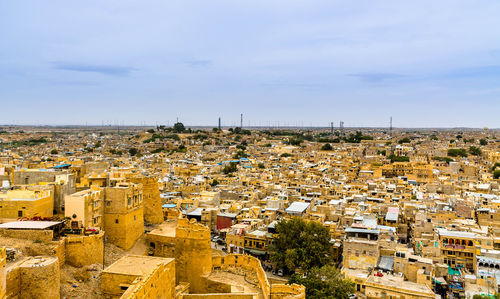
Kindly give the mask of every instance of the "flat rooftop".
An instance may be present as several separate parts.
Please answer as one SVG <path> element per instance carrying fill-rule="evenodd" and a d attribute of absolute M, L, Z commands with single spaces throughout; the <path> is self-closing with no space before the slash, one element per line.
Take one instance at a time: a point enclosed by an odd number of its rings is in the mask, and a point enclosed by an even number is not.
<path fill-rule="evenodd" d="M 108 273 L 129 275 L 133 275 L 142 276 L 151 273 L 158 265 L 163 264 L 167 264 L 173 262 L 175 258 L 167 258 L 146 256 L 136 255 L 128 255 L 121 258 L 115 262 L 103 271 L 103 273 Z"/>
<path fill-rule="evenodd" d="M 423 293 L 434 294 L 432 290 L 428 286 L 424 284 L 420 284 L 408 281 L 404 281 L 403 277 L 384 273 L 382 277 L 380 277 L 373 275 L 369 275 L 368 279 L 367 279 L 366 283 L 370 283 L 376 285 L 382 285 L 386 287 L 390 287 L 401 290 L 405 290 L 411 292 L 419 292 Z"/>
<path fill-rule="evenodd" d="M 155 229 L 148 233 L 148 234 L 155 235 L 159 235 L 169 237 L 174 237 L 176 236 L 176 232 L 177 222 L 175 221 L 168 221 L 161 224 Z"/>
<path fill-rule="evenodd" d="M 9 222 L 1 224 L 0 225 L 0 230 L 1 228 L 8 229 L 39 229 L 43 230 L 44 229 L 48 229 L 53 226 L 59 224 L 63 223 L 62 222 L 56 221 L 12 221 L 14 222 Z"/>

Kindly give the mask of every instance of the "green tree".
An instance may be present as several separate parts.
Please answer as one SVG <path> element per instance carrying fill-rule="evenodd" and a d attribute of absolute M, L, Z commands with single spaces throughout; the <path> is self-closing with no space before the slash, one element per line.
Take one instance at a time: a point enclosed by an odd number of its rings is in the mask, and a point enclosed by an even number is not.
<path fill-rule="evenodd" d="M 348 279 L 344 279 L 339 270 L 334 266 L 330 265 L 326 265 L 320 268 L 314 268 L 305 276 L 298 274 L 294 274 L 289 281 L 289 283 L 295 283 L 303 285 L 306 287 L 306 298 L 311 299 L 321 299 L 325 298 L 330 299 L 346 299 L 355 292 L 355 283 Z"/>
<path fill-rule="evenodd" d="M 344 138 L 345 142 L 352 143 L 360 143 L 362 139 L 363 140 L 373 140 L 373 137 L 368 135 L 363 135 L 361 131 L 356 131 L 355 134 L 351 133 L 346 137 Z"/>
<path fill-rule="evenodd" d="M 129 148 L 129 153 L 132 157 L 133 156 L 137 155 L 138 151 L 136 148 Z"/>
<path fill-rule="evenodd" d="M 295 146 L 300 146 L 301 144 L 304 140 L 299 138 L 294 138 L 289 140 L 289 144 Z"/>
<path fill-rule="evenodd" d="M 237 163 L 233 162 L 231 162 L 225 166 L 222 171 L 223 171 L 224 174 L 230 174 L 237 171 L 238 170 L 237 165 Z"/>
<path fill-rule="evenodd" d="M 59 152 L 55 149 L 51 150 L 50 154 L 55 155 L 59 154 L 57 153 Z"/>
<path fill-rule="evenodd" d="M 182 133 L 186 130 L 184 125 L 182 124 L 184 123 L 178 122 L 176 123 L 175 123 L 173 127 L 173 131 L 176 133 Z"/>
<path fill-rule="evenodd" d="M 485 139 L 480 139 L 479 141 L 481 146 L 484 146 L 488 144 L 488 141 Z"/>
<path fill-rule="evenodd" d="M 301 218 L 297 217 L 287 220 L 282 220 L 277 223 L 276 228 L 277 234 L 270 248 L 270 255 L 271 259 L 279 268 L 283 268 L 289 272 L 294 272 L 299 268 L 306 272 L 310 270 L 314 267 L 321 267 L 329 263 L 332 260 L 329 254 L 331 247 L 329 229 L 316 222 L 312 221 L 307 222 Z"/>
<path fill-rule="evenodd" d="M 400 144 L 409 143 L 412 141 L 407 137 L 401 139 L 397 142 Z"/>
<path fill-rule="evenodd" d="M 481 149 L 477 147 L 473 146 L 470 146 L 469 149 L 469 153 L 472 155 L 476 156 L 480 156 L 482 153 Z"/>
<path fill-rule="evenodd" d="M 215 179 L 209 184 L 213 187 L 214 187 L 218 185 L 219 183 L 217 179 Z"/>
<path fill-rule="evenodd" d="M 457 156 L 463 157 L 467 157 L 467 153 L 465 149 L 461 148 L 460 149 L 456 148 L 453 148 L 448 150 L 448 156 L 455 157 L 459 157 Z"/>
<path fill-rule="evenodd" d="M 500 168 L 499 170 L 495 170 L 493 173 L 493 178 L 495 179 L 499 179 L 500 177 Z"/>
<path fill-rule="evenodd" d="M 333 149 L 331 145 L 332 144 L 327 143 L 323 145 L 321 149 L 322 150 L 327 151 L 331 151 Z"/>
<path fill-rule="evenodd" d="M 243 150 L 239 150 L 233 157 L 234 159 L 247 158 L 248 156 Z"/>
<path fill-rule="evenodd" d="M 258 168 L 260 169 L 264 169 L 265 167 L 266 166 L 262 163 L 258 163 Z"/>

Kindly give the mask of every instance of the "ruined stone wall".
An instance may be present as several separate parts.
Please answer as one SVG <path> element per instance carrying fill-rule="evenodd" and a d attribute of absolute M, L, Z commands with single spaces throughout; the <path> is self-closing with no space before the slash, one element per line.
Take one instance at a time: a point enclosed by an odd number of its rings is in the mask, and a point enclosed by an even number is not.
<path fill-rule="evenodd" d="M 254 298 L 253 294 L 249 294 L 229 293 L 219 294 L 215 293 L 217 294 L 183 294 L 180 299 L 252 299 Z"/>
<path fill-rule="evenodd" d="M 43 257 L 34 257 L 22 263 L 19 268 L 19 298 L 35 298 L 60 299 L 60 276 L 59 263 L 56 257 L 45 256 Z"/>
<path fill-rule="evenodd" d="M 94 235 L 84 236 L 69 236 L 64 239 L 65 243 L 66 257 L 66 263 L 75 267 L 80 267 L 97 263 L 103 264 L 104 254 L 104 233 L 103 232 Z"/>
<path fill-rule="evenodd" d="M 224 256 L 213 256 L 213 268 L 219 268 L 224 271 L 233 267 L 241 267 L 250 271 L 256 274 L 259 286 L 263 294 L 264 298 L 269 298 L 271 288 L 266 275 L 262 267 L 260 261 L 256 258 L 248 255 L 231 254 Z"/>
<path fill-rule="evenodd" d="M 176 246 L 175 250 L 176 268 L 176 278 L 178 282 L 185 281 L 190 283 L 190 289 L 195 293 L 204 291 L 204 283 L 202 276 L 211 272 L 212 266 L 212 251 L 210 243 L 210 230 L 205 226 L 194 222 L 190 222 L 186 219 L 179 219 L 176 231 Z"/>
<path fill-rule="evenodd" d="M 7 298 L 15 298 L 19 295 L 20 289 L 20 270 L 19 266 L 14 268 L 10 268 L 6 274 L 6 294 Z"/>
<path fill-rule="evenodd" d="M 271 286 L 271 299 L 305 299 L 305 288 L 303 285 L 293 284 L 289 285 L 285 284 L 276 284 Z"/>
<path fill-rule="evenodd" d="M 215 281 L 208 278 L 203 278 L 204 284 L 204 292 L 202 293 L 209 294 L 207 293 L 226 294 L 231 293 L 232 287 L 230 283 L 226 283 L 219 281 Z"/>
<path fill-rule="evenodd" d="M 0 298 L 5 298 L 6 294 L 6 275 L 5 271 L 6 259 L 6 251 L 5 247 L 1 247 L 3 248 L 0 248 Z"/>
<path fill-rule="evenodd" d="M 123 295 L 120 297 L 123 299 L 146 299 L 169 298 L 174 298 L 176 285 L 175 276 L 175 263 L 173 262 L 166 264 L 162 264 L 154 270 L 152 274 L 136 279 Z"/>
<path fill-rule="evenodd" d="M 154 177 L 137 177 L 129 179 L 132 182 L 138 184 L 142 184 L 143 196 L 144 217 L 144 221 L 155 224 L 159 224 L 163 222 L 163 217 L 162 206 L 159 189 L 158 178 Z"/>
<path fill-rule="evenodd" d="M 0 237 L 23 239 L 35 241 L 36 240 L 43 242 L 48 242 L 52 241 L 53 237 L 53 231 L 51 230 L 22 230 L 4 229 L 0 229 Z"/>

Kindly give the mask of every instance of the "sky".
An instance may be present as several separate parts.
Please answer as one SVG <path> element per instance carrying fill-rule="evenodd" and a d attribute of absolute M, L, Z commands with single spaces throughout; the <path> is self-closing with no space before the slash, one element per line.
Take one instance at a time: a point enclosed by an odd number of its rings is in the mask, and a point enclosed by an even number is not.
<path fill-rule="evenodd" d="M 244 113 L 244 126 L 311 126 L 337 126 L 342 119 L 347 127 L 360 126 L 387 127 L 392 115 L 394 127 L 481 127 L 500 128 L 500 0 L 364 1 L 267 0 L 237 1 L 94 0 L 78 1 L 0 0 L 0 124 L 57 125 L 173 124 L 177 119 L 187 125 L 216 125 L 220 116 L 225 127 L 239 125 L 240 113 Z"/>

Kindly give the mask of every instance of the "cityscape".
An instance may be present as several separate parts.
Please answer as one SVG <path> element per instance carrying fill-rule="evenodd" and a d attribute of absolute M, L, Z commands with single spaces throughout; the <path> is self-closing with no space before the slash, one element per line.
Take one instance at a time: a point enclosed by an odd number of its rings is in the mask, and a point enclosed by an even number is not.
<path fill-rule="evenodd" d="M 352 1 L 336 0 L 214 1 L 108 0 L 68 1 L 0 0 L 0 299 L 399 299 L 500 299 L 500 2 L 492 0 Z"/>

